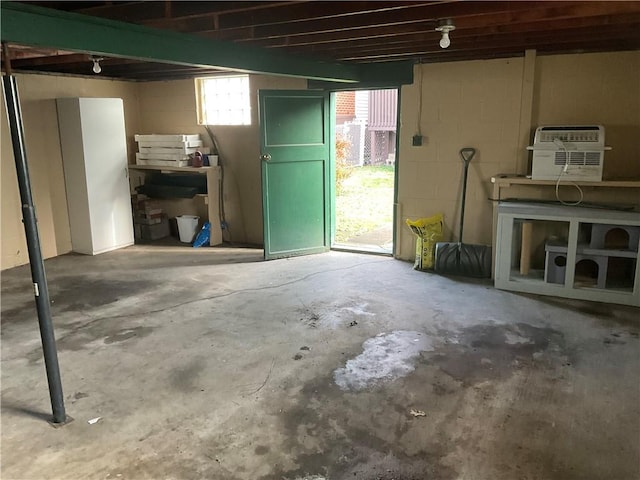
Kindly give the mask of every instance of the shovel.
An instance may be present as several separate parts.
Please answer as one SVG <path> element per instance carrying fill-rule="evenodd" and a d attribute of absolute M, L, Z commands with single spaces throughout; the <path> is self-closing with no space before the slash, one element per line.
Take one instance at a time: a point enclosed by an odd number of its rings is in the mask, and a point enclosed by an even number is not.
<path fill-rule="evenodd" d="M 491 278 L 491 264 L 492 254 L 490 246 L 463 244 L 463 230 L 467 183 L 468 169 L 469 164 L 476 152 L 475 148 L 465 147 L 460 150 L 460 154 L 464 167 L 464 172 L 461 207 L 459 242 L 437 242 L 435 250 L 435 260 L 434 269 L 437 273 L 457 275 L 482 278 Z"/>

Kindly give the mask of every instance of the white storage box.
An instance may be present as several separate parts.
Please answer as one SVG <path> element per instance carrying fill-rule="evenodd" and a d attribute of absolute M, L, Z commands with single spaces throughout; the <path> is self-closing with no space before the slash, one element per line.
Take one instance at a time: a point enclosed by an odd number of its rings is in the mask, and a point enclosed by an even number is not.
<path fill-rule="evenodd" d="M 196 141 L 200 140 L 200 135 L 173 134 L 161 135 L 160 134 L 142 135 L 136 134 L 134 137 L 135 141 L 140 142 L 183 142 Z"/>
<path fill-rule="evenodd" d="M 138 147 L 149 148 L 163 147 L 176 148 L 181 148 L 202 147 L 203 145 L 202 140 L 189 140 L 185 141 L 138 141 Z"/>
<path fill-rule="evenodd" d="M 138 150 L 139 153 L 152 154 L 194 154 L 197 150 L 204 154 L 208 154 L 210 150 L 208 147 L 188 147 L 184 145 L 180 147 L 164 147 L 160 146 L 148 147 L 139 146 Z"/>

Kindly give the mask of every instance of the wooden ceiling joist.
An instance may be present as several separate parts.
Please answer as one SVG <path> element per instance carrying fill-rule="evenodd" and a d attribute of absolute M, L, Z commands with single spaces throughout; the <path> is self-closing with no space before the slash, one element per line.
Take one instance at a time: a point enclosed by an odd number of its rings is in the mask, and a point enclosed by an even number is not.
<path fill-rule="evenodd" d="M 109 56 L 134 58 L 140 60 L 228 69 L 249 72 L 301 77 L 329 81 L 356 83 L 363 78 L 368 78 L 369 70 L 335 62 L 322 62 L 266 50 L 211 40 L 129 24 L 64 12 L 18 3 L 2 2 L 1 31 L 2 41 L 30 45 L 60 48 Z M 411 80 L 413 71 L 407 65 L 398 70 L 398 85 Z"/>
<path fill-rule="evenodd" d="M 216 71 L 216 67 L 268 73 L 280 72 L 314 78 L 338 77 L 343 81 L 358 81 L 361 86 L 374 74 L 392 80 L 393 76 L 382 71 L 393 62 L 400 73 L 395 78 L 408 81 L 411 63 L 520 56 L 530 48 L 541 54 L 639 49 L 640 45 L 640 1 L 473 1 L 469 0 L 411 1 L 323 1 L 319 0 L 269 1 L 165 1 L 72 2 L 18 2 L 26 8 L 41 5 L 55 9 L 62 15 L 72 12 L 90 15 L 91 22 L 115 22 L 122 28 L 126 38 L 119 32 L 97 46 L 94 39 L 83 36 L 86 42 L 75 50 L 107 56 L 104 64 L 114 68 L 106 69 L 119 78 L 172 78 Z M 73 56 L 64 60 L 53 53 L 47 59 L 25 58 L 15 61 L 21 68 L 46 71 L 81 73 L 87 70 L 83 62 L 74 63 Z M 146 27 L 157 34 L 155 48 L 145 53 L 128 46 L 118 53 L 105 51 L 126 42 L 132 43 L 131 30 Z M 451 34 L 451 45 L 447 50 L 438 47 L 440 35 L 434 28 L 441 19 L 450 19 L 457 27 Z M 197 45 L 211 41 L 206 49 L 190 49 L 190 43 L 182 43 L 182 55 L 171 45 L 174 38 L 188 38 Z M 79 35 L 77 31 L 62 26 L 59 36 L 65 39 Z M 5 28 L 5 9 L 9 2 L 1 2 L 3 35 Z M 184 67 L 173 67 L 168 63 L 191 64 L 194 71 Z M 29 32 L 20 38 L 38 37 L 41 32 Z M 141 63 L 155 65 L 146 69 L 132 66 Z M 48 47 L 71 50 L 68 46 L 56 46 L 55 42 Z M 173 52 L 168 56 L 158 51 L 163 49 Z M 111 58 L 116 56 L 134 58 L 130 60 Z"/>

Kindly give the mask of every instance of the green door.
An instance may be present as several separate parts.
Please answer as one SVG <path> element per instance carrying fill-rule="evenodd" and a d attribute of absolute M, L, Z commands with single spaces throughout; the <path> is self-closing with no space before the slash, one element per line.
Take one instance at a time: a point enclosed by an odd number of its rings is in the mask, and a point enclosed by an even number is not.
<path fill-rule="evenodd" d="M 259 94 L 260 118 L 264 240 L 265 259 L 272 259 L 323 252 L 330 249 L 329 177 L 330 156 L 329 105 L 329 94 L 321 91 L 307 91 L 261 90 Z"/>

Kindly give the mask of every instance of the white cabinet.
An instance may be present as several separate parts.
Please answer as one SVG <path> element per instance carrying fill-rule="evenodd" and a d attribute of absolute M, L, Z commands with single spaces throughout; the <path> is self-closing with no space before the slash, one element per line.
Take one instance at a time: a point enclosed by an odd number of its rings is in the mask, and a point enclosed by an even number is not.
<path fill-rule="evenodd" d="M 495 286 L 501 289 L 621 304 L 640 306 L 640 265 L 638 258 L 640 243 L 640 213 L 592 208 L 520 203 L 499 203 L 498 214 L 495 272 Z"/>
<path fill-rule="evenodd" d="M 57 98 L 58 118 L 73 252 L 93 255 L 134 244 L 133 224 L 128 177 L 128 167 L 123 101 L 117 98 Z"/>

